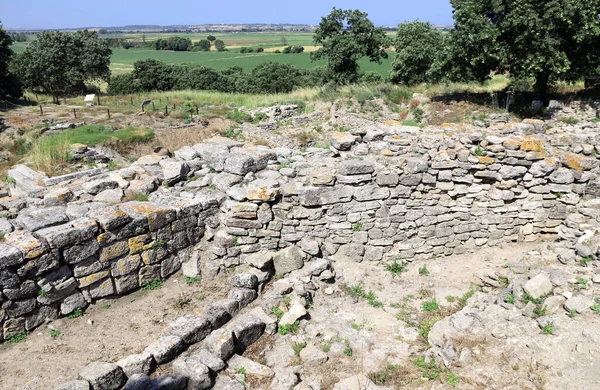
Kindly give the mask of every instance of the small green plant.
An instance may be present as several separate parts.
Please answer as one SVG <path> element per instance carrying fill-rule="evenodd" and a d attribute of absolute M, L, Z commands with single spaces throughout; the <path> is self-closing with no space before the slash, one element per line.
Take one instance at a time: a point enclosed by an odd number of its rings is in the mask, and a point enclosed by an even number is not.
<path fill-rule="evenodd" d="M 571 125 L 575 125 L 579 123 L 579 121 L 577 118 L 571 117 L 564 117 L 566 118 L 562 118 L 559 120 L 566 124 Z"/>
<path fill-rule="evenodd" d="M 68 319 L 73 319 L 81 317 L 84 315 L 84 312 L 82 308 L 76 308 L 72 313 L 67 316 Z"/>
<path fill-rule="evenodd" d="M 348 347 L 344 349 L 344 355 L 349 356 L 349 357 L 353 355 L 353 351 L 352 348 Z"/>
<path fill-rule="evenodd" d="M 4 232 L 0 232 L 0 242 L 4 242 L 6 239 L 5 234 Z"/>
<path fill-rule="evenodd" d="M 542 327 L 542 331 L 544 334 L 553 335 L 554 335 L 554 322 L 549 322 Z"/>
<path fill-rule="evenodd" d="M 576 282 L 578 289 L 582 290 L 587 289 L 588 280 L 584 278 L 578 278 Z"/>
<path fill-rule="evenodd" d="M 352 231 L 354 232 L 358 232 L 362 229 L 362 225 L 361 222 L 356 222 L 352 227 Z"/>
<path fill-rule="evenodd" d="M 594 260 L 592 255 L 584 257 L 583 256 L 580 260 L 580 265 L 585 267 Z"/>
<path fill-rule="evenodd" d="M 567 314 L 570 318 L 574 318 L 576 315 L 577 314 L 576 310 L 572 309 L 571 309 L 569 310 L 568 310 Z"/>
<path fill-rule="evenodd" d="M 445 297 L 446 301 L 450 303 L 451 303 L 455 302 L 456 298 L 456 297 L 449 295 Z"/>
<path fill-rule="evenodd" d="M 105 309 L 109 309 L 111 306 L 110 304 L 106 303 L 102 305 L 101 304 L 101 308 L 107 310 Z"/>
<path fill-rule="evenodd" d="M 272 309 L 273 314 L 275 314 L 279 320 L 280 319 L 283 317 L 284 313 L 284 312 L 279 309 L 279 307 L 275 306 Z"/>
<path fill-rule="evenodd" d="M 48 296 L 48 292 L 42 289 L 38 291 L 38 295 L 41 297 L 46 297 Z"/>
<path fill-rule="evenodd" d="M 419 275 L 424 276 L 430 275 L 429 274 L 429 272 L 426 266 L 427 265 L 422 265 L 424 266 L 420 267 L 418 271 Z"/>
<path fill-rule="evenodd" d="M 244 367 L 239 367 L 241 368 L 237 368 L 234 372 L 237 374 L 245 375 L 247 371 L 246 370 Z"/>
<path fill-rule="evenodd" d="M 284 298 L 284 303 L 289 306 L 291 302 L 291 298 L 289 295 Z"/>
<path fill-rule="evenodd" d="M 439 305 L 435 298 L 431 299 L 422 303 L 422 307 L 423 311 L 428 312 L 435 311 L 439 309 Z"/>
<path fill-rule="evenodd" d="M 504 298 L 504 300 L 506 303 L 513 304 L 515 303 L 515 295 L 512 293 L 507 293 Z"/>
<path fill-rule="evenodd" d="M 383 307 L 383 303 L 377 300 L 376 295 L 371 291 L 367 293 L 361 285 L 348 286 L 346 283 L 342 284 L 342 289 L 347 293 L 358 298 L 363 298 L 367 300 L 368 304 L 374 307 Z"/>
<path fill-rule="evenodd" d="M 61 332 L 57 330 L 53 329 L 49 329 L 49 333 L 51 338 L 55 338 L 60 336 L 61 334 Z"/>
<path fill-rule="evenodd" d="M 142 288 L 145 291 L 149 291 L 157 289 L 161 287 L 162 287 L 162 281 L 160 278 L 156 278 L 151 281 L 145 284 Z"/>
<path fill-rule="evenodd" d="M 107 169 L 110 171 L 114 171 L 118 169 L 119 169 L 119 165 L 113 160 L 109 160 L 109 162 L 107 164 Z"/>
<path fill-rule="evenodd" d="M 186 283 L 190 285 L 193 284 L 200 282 L 200 280 L 201 279 L 192 277 L 184 276 L 184 279 Z"/>
<path fill-rule="evenodd" d="M 292 348 L 295 356 L 299 356 L 300 352 L 307 346 L 307 343 L 305 342 L 297 342 L 292 344 Z"/>
<path fill-rule="evenodd" d="M 456 387 L 457 383 L 458 383 L 459 377 L 456 375 L 452 373 L 449 373 L 446 378 L 447 380 L 448 385 L 449 385 L 452 387 Z"/>
<path fill-rule="evenodd" d="M 417 359 L 413 364 L 422 371 L 422 375 L 426 378 L 430 380 L 436 380 L 441 374 L 443 370 L 440 366 L 436 364 L 434 360 L 432 359 L 428 362 L 425 361 L 425 358 L 422 357 Z"/>
<path fill-rule="evenodd" d="M 458 310 L 459 310 L 463 309 L 466 305 L 469 299 L 475 294 L 475 290 L 472 288 L 466 292 L 459 298 L 458 305 Z"/>
<path fill-rule="evenodd" d="M 516 364 L 512 366 L 513 371 L 519 371 L 520 367 L 518 364 Z"/>
<path fill-rule="evenodd" d="M 560 192 L 555 192 L 554 195 L 557 199 L 561 199 L 564 195 L 564 193 Z"/>
<path fill-rule="evenodd" d="M 155 241 L 152 246 L 152 249 L 156 249 L 164 247 L 167 245 L 167 241 L 162 239 Z"/>
<path fill-rule="evenodd" d="M 399 263 L 395 259 L 394 262 L 391 264 L 386 265 L 385 270 L 386 268 L 386 271 L 390 272 L 393 278 L 400 275 L 405 271 L 406 267 L 406 262 L 403 261 Z"/>
<path fill-rule="evenodd" d="M 137 193 L 135 198 L 137 202 L 138 201 L 148 201 L 148 195 L 146 194 L 141 193 Z"/>
<path fill-rule="evenodd" d="M 27 332 L 23 330 L 16 334 L 8 338 L 7 342 L 10 343 L 19 343 L 25 341 L 27 337 Z"/>
<path fill-rule="evenodd" d="M 14 178 L 10 177 L 6 177 L 5 182 L 8 184 L 16 184 L 16 180 Z"/>
<path fill-rule="evenodd" d="M 543 316 L 546 315 L 547 310 L 546 309 L 546 308 L 541 305 L 537 305 L 533 312 L 534 316 L 534 318 L 538 318 Z"/>
<path fill-rule="evenodd" d="M 329 342 L 325 343 L 321 346 L 321 350 L 326 353 L 328 353 L 331 349 L 331 343 L 327 343 Z"/>
<path fill-rule="evenodd" d="M 487 154 L 487 153 L 484 149 L 479 146 L 477 146 L 474 151 L 475 155 L 481 157 L 488 155 Z"/>
<path fill-rule="evenodd" d="M 591 307 L 589 308 L 597 314 L 600 315 L 600 298 L 595 298 L 594 303 Z"/>
<path fill-rule="evenodd" d="M 529 293 L 524 290 L 523 289 L 523 294 L 522 301 L 526 304 L 530 302 L 535 303 L 533 304 L 539 305 L 543 303 L 546 298 L 546 296 L 541 297 L 539 298 L 535 298 L 529 294 Z"/>
<path fill-rule="evenodd" d="M 297 333 L 299 330 L 299 324 L 296 322 L 292 324 L 279 325 L 278 328 L 278 333 L 282 335 L 285 335 L 291 333 Z"/>
<path fill-rule="evenodd" d="M 361 327 L 360 325 L 356 323 L 352 323 L 351 326 L 352 329 L 358 331 L 362 329 L 362 325 Z"/>

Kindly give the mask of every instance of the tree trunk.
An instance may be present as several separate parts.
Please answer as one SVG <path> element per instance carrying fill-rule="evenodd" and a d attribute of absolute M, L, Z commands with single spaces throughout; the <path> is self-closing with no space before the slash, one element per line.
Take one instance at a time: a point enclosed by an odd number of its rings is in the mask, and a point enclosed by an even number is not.
<path fill-rule="evenodd" d="M 550 75 L 548 74 L 537 74 L 536 79 L 534 87 L 534 91 L 536 99 L 546 102 L 547 98 L 548 90 L 549 79 Z"/>

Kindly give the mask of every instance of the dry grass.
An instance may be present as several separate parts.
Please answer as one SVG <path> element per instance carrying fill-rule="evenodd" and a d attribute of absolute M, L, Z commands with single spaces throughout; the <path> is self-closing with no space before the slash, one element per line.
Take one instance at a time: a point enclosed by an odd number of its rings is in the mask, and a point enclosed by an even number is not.
<path fill-rule="evenodd" d="M 166 148 L 170 151 L 174 151 L 179 149 L 184 146 L 190 146 L 199 143 L 208 138 L 212 137 L 215 133 L 223 128 L 223 121 L 218 122 L 222 125 L 212 124 L 207 127 L 196 126 L 178 129 L 169 129 L 156 132 L 154 141 L 150 143 L 133 145 L 131 149 L 128 153 L 128 157 L 140 157 L 144 155 L 151 154 L 156 147 L 161 146 Z"/>

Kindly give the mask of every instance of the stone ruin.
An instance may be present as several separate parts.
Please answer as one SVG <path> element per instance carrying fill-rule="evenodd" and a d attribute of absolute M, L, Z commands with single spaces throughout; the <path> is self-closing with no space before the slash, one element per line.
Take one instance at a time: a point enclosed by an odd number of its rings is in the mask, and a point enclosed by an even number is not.
<path fill-rule="evenodd" d="M 79 380 L 60 388 L 120 389 L 128 380 L 152 383 L 146 375 L 158 365 L 174 360 L 172 375 L 154 379 L 154 386 L 174 382 L 173 388 L 209 388 L 226 360 L 258 339 L 263 332 L 275 333 L 278 325 L 268 306 L 229 321 L 260 294 L 266 299 L 294 292 L 301 301 L 334 281 L 336 261 L 375 262 L 408 261 L 465 253 L 507 242 L 536 240 L 541 234 L 557 235 L 565 241 L 558 260 L 567 261 L 597 253 L 595 235 L 600 214 L 599 160 L 600 140 L 595 124 L 575 132 L 559 128 L 546 129 L 543 121 L 527 120 L 516 124 L 500 124 L 484 130 L 467 125 L 449 125 L 425 130 L 391 121 L 368 128 L 332 134 L 330 148 L 301 150 L 255 146 L 225 138 L 214 138 L 176 151 L 173 157 L 158 154 L 142 157 L 129 167 L 111 172 L 90 172 L 31 184 L 33 174 L 24 167 L 11 171 L 15 193 L 25 195 L 0 199 L 0 232 L 4 233 L 4 242 L 0 244 L 0 341 L 36 328 L 48 320 L 67 315 L 103 297 L 126 294 L 181 270 L 187 277 L 211 277 L 236 266 L 243 271 L 234 276 L 228 298 L 209 304 L 201 315 L 187 315 L 171 323 L 165 333 L 139 355 L 131 355 L 115 363 L 93 363 L 79 371 Z M 176 358 L 187 346 L 202 342 L 206 349 L 185 358 Z M 265 287 L 274 275 L 288 275 L 265 291 Z"/>

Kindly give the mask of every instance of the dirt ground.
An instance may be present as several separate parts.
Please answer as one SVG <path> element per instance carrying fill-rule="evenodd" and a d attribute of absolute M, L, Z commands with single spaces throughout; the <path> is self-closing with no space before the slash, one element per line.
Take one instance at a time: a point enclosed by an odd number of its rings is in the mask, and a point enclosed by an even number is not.
<path fill-rule="evenodd" d="M 56 385 L 76 378 L 78 370 L 87 363 L 98 360 L 113 362 L 130 354 L 139 353 L 161 333 L 169 322 L 180 316 L 191 313 L 225 296 L 229 284 L 227 280 L 218 278 L 209 282 L 186 283 L 180 272 L 166 280 L 160 288 L 150 291 L 141 290 L 116 299 L 98 301 L 87 309 L 82 317 L 72 319 L 64 318 L 52 322 L 50 327 L 60 332 L 59 336 L 51 337 L 49 327 L 45 326 L 39 327 L 22 342 L 14 344 L 5 343 L 0 345 L 0 390 L 22 389 L 32 390 L 52 388 Z"/>

